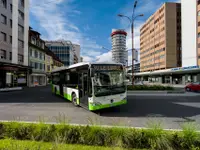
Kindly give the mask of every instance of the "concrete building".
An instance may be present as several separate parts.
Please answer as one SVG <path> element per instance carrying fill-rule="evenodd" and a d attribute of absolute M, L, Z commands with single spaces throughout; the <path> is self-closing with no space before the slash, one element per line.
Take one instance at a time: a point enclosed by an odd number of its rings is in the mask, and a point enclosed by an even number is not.
<path fill-rule="evenodd" d="M 73 44 L 75 51 L 75 57 L 77 57 L 77 62 L 74 63 L 76 63 L 81 62 L 80 51 L 80 45 L 76 44 Z"/>
<path fill-rule="evenodd" d="M 115 63 L 120 63 L 124 64 L 125 67 L 127 64 L 127 57 L 126 42 L 126 38 L 127 34 L 124 30 L 120 29 L 113 29 L 111 34 L 112 40 L 112 61 L 117 62 Z"/>
<path fill-rule="evenodd" d="M 164 3 L 153 15 L 148 18 L 148 19 L 141 28 L 140 31 L 140 71 L 143 72 L 158 70 L 179 67 L 181 67 L 181 4 L 179 3 Z"/>
<path fill-rule="evenodd" d="M 71 41 L 66 41 L 63 40 L 59 41 L 47 41 L 45 42 L 47 47 L 63 62 L 65 66 L 68 66 L 78 62 L 78 61 L 80 58 L 80 46 L 72 44 Z"/>
<path fill-rule="evenodd" d="M 26 86 L 27 84 L 27 75 L 31 70 L 28 66 L 28 41 L 29 19 L 29 1 L 27 0 L 0 0 L 0 21 L 1 19 L 0 26 L 0 88 L 11 87 Z"/>
<path fill-rule="evenodd" d="M 183 67 L 192 66 L 196 66 L 200 65 L 200 0 L 181 0 L 182 20 L 182 63 Z"/>
<path fill-rule="evenodd" d="M 47 83 L 49 83 L 50 79 L 50 75 L 53 69 L 57 68 L 58 67 L 64 66 L 64 65 L 59 59 L 53 52 L 49 50 L 49 48 L 45 46 L 46 51 L 45 58 L 45 71 L 47 75 Z"/>
<path fill-rule="evenodd" d="M 30 87 L 35 86 L 44 86 L 46 85 L 47 77 L 45 69 L 45 53 L 46 55 L 45 43 L 40 37 L 40 33 L 31 29 L 29 31 L 29 64 L 32 68 L 32 74 L 29 75 L 29 85 Z"/>

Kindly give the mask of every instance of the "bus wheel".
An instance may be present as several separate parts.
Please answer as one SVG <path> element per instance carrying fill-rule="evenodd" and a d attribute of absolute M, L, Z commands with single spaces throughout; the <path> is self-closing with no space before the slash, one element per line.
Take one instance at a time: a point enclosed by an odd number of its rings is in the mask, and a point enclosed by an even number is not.
<path fill-rule="evenodd" d="M 77 99 L 76 94 L 72 94 L 72 101 L 73 105 L 77 107 L 78 106 L 77 101 Z"/>

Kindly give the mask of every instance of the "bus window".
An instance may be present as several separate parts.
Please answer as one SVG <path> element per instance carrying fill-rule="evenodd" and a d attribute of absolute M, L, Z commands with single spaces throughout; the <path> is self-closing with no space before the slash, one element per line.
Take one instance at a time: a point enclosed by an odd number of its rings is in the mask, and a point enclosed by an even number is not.
<path fill-rule="evenodd" d="M 58 85 L 60 80 L 59 75 L 59 73 L 55 73 L 57 74 L 53 74 L 52 77 L 52 84 Z"/>

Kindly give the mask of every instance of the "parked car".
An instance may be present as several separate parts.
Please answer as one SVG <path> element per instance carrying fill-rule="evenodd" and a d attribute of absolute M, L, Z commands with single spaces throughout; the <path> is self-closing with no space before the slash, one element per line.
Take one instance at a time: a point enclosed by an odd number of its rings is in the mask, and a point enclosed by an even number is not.
<path fill-rule="evenodd" d="M 200 92 L 200 82 L 195 82 L 191 83 L 185 86 L 185 90 L 188 91 L 196 91 Z"/>

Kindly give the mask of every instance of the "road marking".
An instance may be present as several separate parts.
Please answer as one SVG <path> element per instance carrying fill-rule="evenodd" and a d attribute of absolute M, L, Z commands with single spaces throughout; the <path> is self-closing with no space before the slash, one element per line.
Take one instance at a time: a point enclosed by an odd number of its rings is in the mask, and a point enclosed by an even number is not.
<path fill-rule="evenodd" d="M 96 126 L 108 128 L 116 127 L 121 128 L 128 128 L 139 129 L 143 129 L 147 130 L 152 128 L 140 127 L 136 127 L 122 126 L 117 126 L 103 125 L 95 125 Z M 38 124 L 42 122 L 32 121 L 16 121 L 12 120 L 14 121 L 6 120 L 0 120 L 0 122 L 12 122 L 25 123 L 29 123 Z M 94 125 L 85 124 L 70 124 L 72 123 L 68 124 L 67 122 L 68 125 L 77 126 L 92 126 Z M 169 131 L 175 131 L 179 132 L 184 130 L 181 129 L 164 129 L 162 130 Z M 52 122 L 43 122 L 41 123 L 48 124 L 60 124 L 62 123 Z M 200 132 L 200 131 L 196 131 L 199 132 Z"/>

